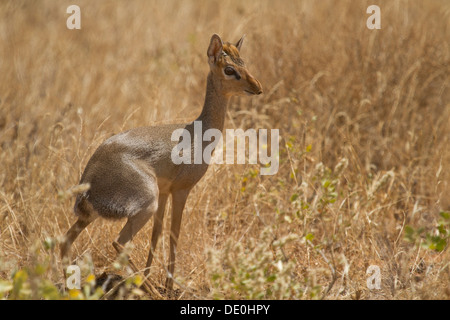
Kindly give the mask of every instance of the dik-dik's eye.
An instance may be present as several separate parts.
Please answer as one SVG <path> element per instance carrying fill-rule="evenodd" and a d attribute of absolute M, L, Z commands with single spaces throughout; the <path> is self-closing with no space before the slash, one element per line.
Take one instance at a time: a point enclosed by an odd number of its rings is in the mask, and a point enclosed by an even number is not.
<path fill-rule="evenodd" d="M 232 67 L 230 66 L 228 66 L 224 68 L 224 71 L 225 75 L 229 76 L 233 76 L 234 74 L 234 77 L 238 80 L 242 79 L 241 78 L 241 75 Z"/>
<path fill-rule="evenodd" d="M 235 69 L 229 66 L 227 66 L 226 68 L 225 66 L 224 72 L 226 75 L 231 76 L 236 74 L 236 73 Z"/>

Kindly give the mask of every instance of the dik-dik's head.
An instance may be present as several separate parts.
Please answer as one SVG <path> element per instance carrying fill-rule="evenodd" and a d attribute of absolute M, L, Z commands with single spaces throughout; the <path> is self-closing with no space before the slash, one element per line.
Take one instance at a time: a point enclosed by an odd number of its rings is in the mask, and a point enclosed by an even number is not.
<path fill-rule="evenodd" d="M 227 42 L 223 43 L 220 37 L 216 34 L 214 34 L 211 39 L 207 53 L 212 74 L 215 78 L 219 79 L 222 86 L 223 93 L 229 96 L 234 95 L 258 95 L 262 93 L 262 87 L 259 81 L 250 74 L 240 56 L 240 51 L 244 38 L 243 37 L 234 45 Z"/>

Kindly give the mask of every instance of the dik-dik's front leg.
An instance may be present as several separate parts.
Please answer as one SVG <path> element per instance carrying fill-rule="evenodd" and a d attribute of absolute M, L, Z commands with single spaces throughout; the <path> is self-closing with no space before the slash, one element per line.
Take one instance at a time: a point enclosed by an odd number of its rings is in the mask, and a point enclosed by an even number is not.
<path fill-rule="evenodd" d="M 151 245 L 147 261 L 146 268 L 144 275 L 147 277 L 150 272 L 150 267 L 152 263 L 154 254 L 159 238 L 161 234 L 164 216 L 166 203 L 168 196 L 167 194 L 161 194 L 159 197 L 158 208 L 157 212 L 154 218 L 154 222 L 151 241 Z"/>
<path fill-rule="evenodd" d="M 173 277 L 175 265 L 176 250 L 180 229 L 183 211 L 185 206 L 186 201 L 190 191 L 190 190 L 177 190 L 172 193 L 172 214 L 171 221 L 170 244 L 170 252 L 168 268 L 168 273 L 166 281 L 166 288 L 171 291 L 173 287 Z"/>

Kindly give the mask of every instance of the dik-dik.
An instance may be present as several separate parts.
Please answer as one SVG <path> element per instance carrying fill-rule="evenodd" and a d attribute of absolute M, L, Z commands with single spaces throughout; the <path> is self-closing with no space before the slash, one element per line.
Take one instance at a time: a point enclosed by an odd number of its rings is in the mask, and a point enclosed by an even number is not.
<path fill-rule="evenodd" d="M 208 167 L 208 163 L 194 164 L 174 164 L 171 157 L 172 150 L 179 143 L 171 139 L 173 131 L 181 128 L 189 131 L 192 137 L 194 123 L 184 123 L 136 128 L 113 136 L 101 144 L 89 160 L 81 178 L 80 184 L 89 184 L 90 188 L 77 196 L 74 209 L 78 219 L 67 232 L 61 246 L 61 254 L 63 258 L 68 256 L 71 245 L 80 233 L 84 229 L 99 216 L 109 219 L 127 218 L 127 222 L 120 233 L 117 242 L 122 246 L 131 240 L 153 215 L 155 215 L 150 248 L 145 272 L 146 276 L 150 269 L 155 249 L 162 230 L 162 225 L 166 202 L 170 194 L 172 198 L 172 208 L 170 242 L 170 252 L 166 285 L 167 290 L 172 290 L 176 251 L 183 211 L 188 196 L 191 190 L 204 175 Z M 218 35 L 213 34 L 207 52 L 210 69 L 207 79 L 205 102 L 201 113 L 195 121 L 201 121 L 203 133 L 212 128 L 223 131 L 227 105 L 233 95 L 258 95 L 262 93 L 261 83 L 250 74 L 240 56 L 240 51 L 244 36 L 236 44 L 224 43 Z M 203 143 L 203 149 L 207 144 Z"/>

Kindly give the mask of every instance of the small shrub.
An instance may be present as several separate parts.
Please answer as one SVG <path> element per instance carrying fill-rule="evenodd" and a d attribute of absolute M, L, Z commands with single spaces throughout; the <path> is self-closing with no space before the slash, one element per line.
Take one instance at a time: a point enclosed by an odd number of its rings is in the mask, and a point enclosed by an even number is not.
<path fill-rule="evenodd" d="M 248 239 L 245 244 L 231 239 L 227 240 L 222 250 L 210 250 L 208 253 L 208 266 L 212 287 L 212 295 L 214 299 L 284 299 L 300 297 L 302 293 L 300 289 L 300 284 L 295 282 L 292 274 L 295 269 L 295 265 L 293 261 L 287 261 L 283 256 L 281 249 L 289 242 L 297 239 L 297 235 L 290 235 L 278 240 L 273 240 L 273 234 L 270 228 L 266 228 L 261 233 L 259 239 Z"/>

